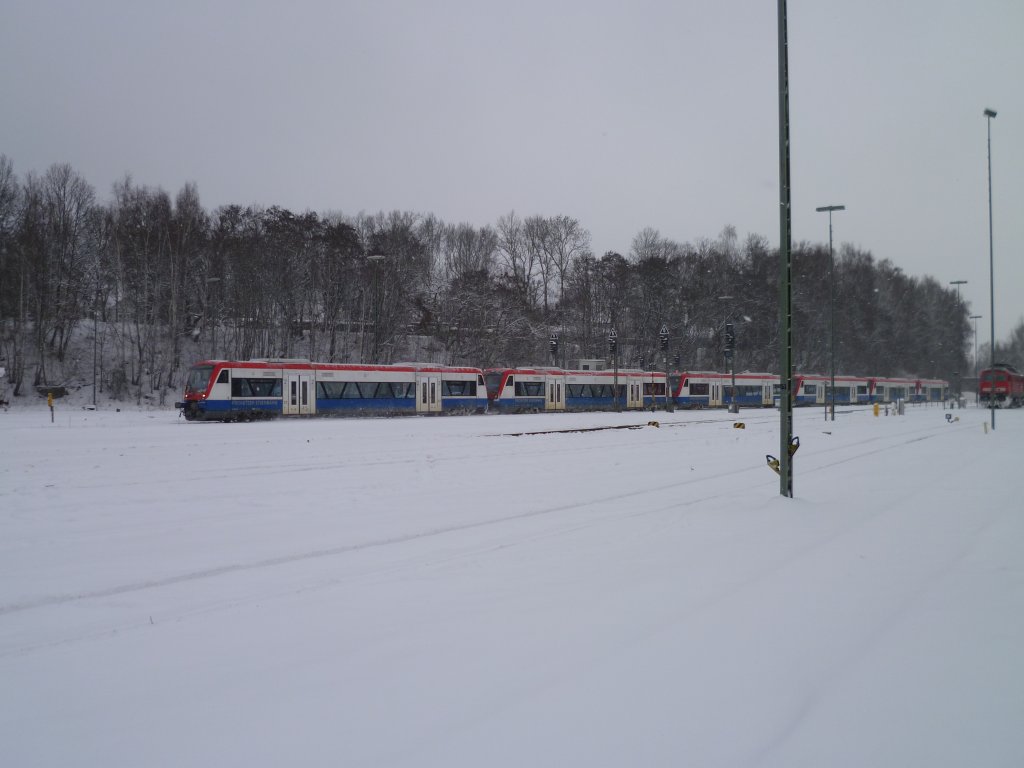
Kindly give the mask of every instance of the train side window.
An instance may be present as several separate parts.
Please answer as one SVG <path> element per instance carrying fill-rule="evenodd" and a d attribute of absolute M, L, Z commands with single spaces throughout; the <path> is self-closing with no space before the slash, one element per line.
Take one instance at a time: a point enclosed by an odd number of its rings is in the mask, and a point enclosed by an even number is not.
<path fill-rule="evenodd" d="M 218 376 L 217 383 L 222 384 L 229 383 L 229 373 L 228 369 L 223 369 Z"/>
<path fill-rule="evenodd" d="M 467 390 L 469 386 L 474 384 L 474 382 L 459 380 L 444 380 L 442 383 L 442 392 L 443 396 L 463 396 L 470 394 Z"/>

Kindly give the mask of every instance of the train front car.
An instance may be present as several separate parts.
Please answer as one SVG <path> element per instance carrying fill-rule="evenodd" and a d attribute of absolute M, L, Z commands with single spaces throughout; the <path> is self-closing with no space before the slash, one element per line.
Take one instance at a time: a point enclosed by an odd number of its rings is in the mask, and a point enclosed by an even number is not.
<path fill-rule="evenodd" d="M 203 418 L 204 404 L 210 389 L 214 368 L 214 364 L 210 362 L 200 362 L 191 367 L 186 376 L 182 400 L 174 404 L 175 408 L 181 411 L 182 415 L 189 421 Z"/>
<path fill-rule="evenodd" d="M 186 377 L 182 402 L 175 402 L 175 407 L 179 409 L 187 421 L 200 420 L 224 420 L 230 417 L 231 405 L 227 363 L 220 361 L 200 361 L 190 368 Z"/>
<path fill-rule="evenodd" d="M 995 367 L 982 370 L 979 376 L 978 402 L 986 407 L 994 406 L 1000 408 L 1019 407 L 1024 404 L 1024 375 L 1018 372 L 1016 368 L 1009 364 L 997 363 Z"/>
<path fill-rule="evenodd" d="M 272 365 L 265 361 L 201 361 L 191 368 L 186 379 L 183 401 L 175 403 L 187 420 L 237 421 L 272 417 L 292 412 L 282 396 L 284 378 L 290 387 L 291 403 L 295 405 L 294 412 L 310 412 L 313 401 L 313 373 L 308 365 L 291 366 L 297 371 L 282 371 L 281 365 Z"/>

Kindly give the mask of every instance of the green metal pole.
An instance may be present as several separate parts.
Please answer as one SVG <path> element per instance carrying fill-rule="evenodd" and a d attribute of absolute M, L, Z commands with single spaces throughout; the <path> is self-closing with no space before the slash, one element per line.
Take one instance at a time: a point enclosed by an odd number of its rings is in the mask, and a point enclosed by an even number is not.
<path fill-rule="evenodd" d="M 793 474 L 790 450 L 793 434 L 792 391 L 792 336 L 791 287 L 792 268 L 791 255 L 791 205 L 789 127 L 787 11 L 785 0 L 778 0 L 779 151 L 780 175 L 780 236 L 779 273 L 780 365 L 780 495 L 793 497 Z"/>
<path fill-rule="evenodd" d="M 990 387 L 990 408 L 992 429 L 995 430 L 995 408 L 994 385 L 995 380 L 994 365 L 995 361 L 994 350 L 994 271 L 993 238 L 992 191 L 991 152 L 991 119 L 996 116 L 996 111 L 987 108 L 984 113 L 987 119 L 988 149 L 988 192 L 990 260 L 990 369 L 992 371 Z"/>

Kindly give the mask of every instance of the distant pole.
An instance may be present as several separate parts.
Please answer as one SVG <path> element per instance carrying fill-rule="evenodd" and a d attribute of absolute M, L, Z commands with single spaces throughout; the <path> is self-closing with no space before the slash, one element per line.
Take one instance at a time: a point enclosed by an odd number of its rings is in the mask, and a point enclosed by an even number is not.
<path fill-rule="evenodd" d="M 986 108 L 984 114 L 987 120 L 988 148 L 988 197 L 989 219 L 990 269 L 990 370 L 994 370 L 995 365 L 994 350 L 994 265 L 992 195 L 991 145 L 991 119 L 996 117 L 996 111 Z M 994 372 L 992 376 L 993 380 L 990 386 L 990 404 L 991 424 L 993 431 L 995 427 Z"/>
<path fill-rule="evenodd" d="M 665 409 L 667 413 L 673 410 L 670 405 L 669 392 L 670 369 L 669 364 L 668 351 L 670 339 L 669 330 L 666 322 L 662 324 L 659 333 L 659 344 L 662 352 L 666 378 L 665 385 Z"/>
<path fill-rule="evenodd" d="M 969 319 L 974 320 L 974 377 L 976 380 L 976 395 L 981 385 L 977 382 L 978 376 L 978 348 L 977 325 L 977 320 L 984 316 L 979 315 L 971 315 Z"/>
<path fill-rule="evenodd" d="M 787 11 L 786 0 L 777 0 L 778 22 L 779 147 L 780 181 L 780 268 L 779 277 L 780 357 L 780 451 L 779 455 L 780 495 L 793 498 L 793 475 L 790 451 L 793 435 L 792 388 L 792 337 L 791 286 L 792 269 L 791 252 L 791 210 L 789 130 Z"/>
<path fill-rule="evenodd" d="M 962 306 L 960 302 L 960 286 L 964 284 L 968 284 L 968 280 L 953 280 L 948 284 L 956 286 L 956 295 L 957 323 L 962 316 Z M 957 402 L 959 402 L 962 395 L 959 374 L 958 374 L 957 397 Z M 957 346 L 962 353 L 962 337 L 958 339 Z"/>
<path fill-rule="evenodd" d="M 97 378 L 98 356 L 98 320 L 97 316 L 98 292 L 97 290 L 93 308 L 94 321 L 93 334 L 94 338 L 93 351 L 93 367 L 92 404 L 96 408 L 97 402 Z"/>
<path fill-rule="evenodd" d="M 835 421 L 835 318 L 834 307 L 835 283 L 833 241 L 832 212 L 845 210 L 845 205 L 833 205 L 815 208 L 817 212 L 829 212 L 829 245 L 830 267 L 830 384 L 831 420 Z"/>
<path fill-rule="evenodd" d="M 216 311 L 212 311 L 208 305 L 207 312 L 210 316 L 211 326 L 211 346 L 210 359 L 216 359 L 216 330 L 217 322 Z M 211 298 L 216 288 L 216 284 L 220 282 L 221 277 L 208 277 L 205 281 L 207 285 L 207 301 L 209 305 L 213 305 Z"/>
<path fill-rule="evenodd" d="M 617 340 L 617 331 L 613 328 L 609 331 L 608 338 L 609 352 L 612 358 L 613 368 L 613 400 L 614 408 L 617 412 L 621 410 L 619 398 L 618 369 Z"/>
<path fill-rule="evenodd" d="M 956 286 L 957 303 L 958 308 L 960 304 L 960 286 L 964 284 L 968 284 L 968 280 L 954 280 L 949 282 L 950 285 Z"/>

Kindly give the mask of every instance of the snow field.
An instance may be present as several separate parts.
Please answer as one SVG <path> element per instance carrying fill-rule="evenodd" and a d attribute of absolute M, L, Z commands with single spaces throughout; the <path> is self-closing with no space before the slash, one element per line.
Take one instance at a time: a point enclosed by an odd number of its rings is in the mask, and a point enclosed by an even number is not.
<path fill-rule="evenodd" d="M 763 456 L 778 453 L 778 413 L 744 410 L 742 431 L 725 412 L 694 412 L 285 421 L 238 425 L 186 424 L 172 412 L 97 412 L 27 409 L 0 414 L 0 738 L 10 765 L 395 765 L 1006 766 L 1024 764 L 1024 590 L 1019 468 L 1024 450 L 1024 413 L 1000 411 L 995 432 L 985 433 L 986 413 L 920 406 L 899 417 L 873 417 L 869 409 L 843 409 L 828 423 L 819 409 L 796 411 L 795 499 L 783 499 Z M 629 425 L 637 429 L 510 434 Z"/>

